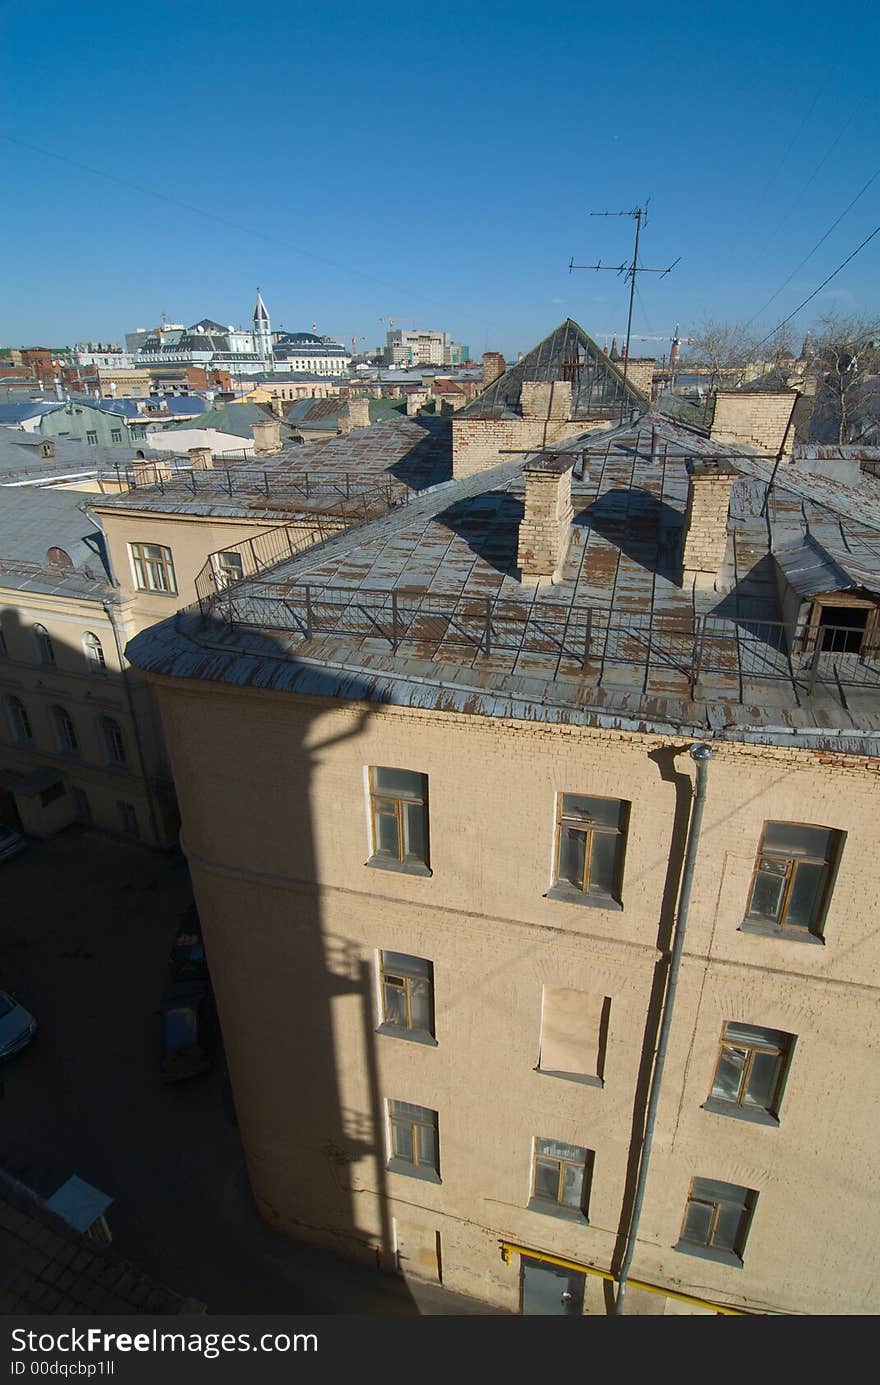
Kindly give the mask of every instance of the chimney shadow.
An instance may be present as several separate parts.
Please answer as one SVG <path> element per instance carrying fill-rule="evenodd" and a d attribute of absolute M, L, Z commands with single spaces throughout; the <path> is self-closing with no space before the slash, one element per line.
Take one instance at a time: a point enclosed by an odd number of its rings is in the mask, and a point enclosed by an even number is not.
<path fill-rule="evenodd" d="M 417 424 L 423 431 L 423 436 L 417 439 L 405 455 L 386 469 L 388 473 L 415 491 L 421 491 L 452 479 L 452 459 L 451 424 L 447 416 L 419 416 L 409 416 L 409 422 Z"/>
<path fill-rule="evenodd" d="M 642 567 L 679 587 L 682 585 L 681 552 L 683 529 L 683 514 L 639 486 L 630 489 L 614 488 L 605 492 L 589 506 L 576 512 L 572 526 L 594 531 Z"/>
<path fill-rule="evenodd" d="M 518 550 L 519 530 L 524 512 L 524 503 L 521 497 L 506 491 L 487 491 L 483 495 L 468 499 L 452 506 L 437 516 L 437 520 L 462 539 L 475 554 L 501 574 L 518 578 Z"/>

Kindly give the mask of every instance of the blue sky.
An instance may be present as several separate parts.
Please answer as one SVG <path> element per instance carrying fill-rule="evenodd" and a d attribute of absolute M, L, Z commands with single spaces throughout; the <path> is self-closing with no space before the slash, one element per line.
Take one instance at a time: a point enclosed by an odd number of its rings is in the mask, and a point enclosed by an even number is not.
<path fill-rule="evenodd" d="M 0 301 L 0 344 L 63 344 L 84 338 L 115 339 L 166 314 L 189 325 L 205 314 L 236 325 L 248 320 L 259 283 L 276 327 L 309 328 L 374 344 L 385 337 L 380 317 L 448 330 L 478 357 L 485 349 L 526 350 L 567 315 L 600 339 L 626 325 L 627 285 L 613 273 L 568 272 L 569 261 L 619 263 L 631 252 L 632 222 L 589 215 L 651 202 L 640 260 L 651 267 L 681 261 L 669 277 L 641 276 L 633 331 L 661 336 L 680 321 L 684 335 L 707 315 L 769 330 L 802 300 L 880 223 L 880 174 L 773 303 L 764 306 L 880 167 L 876 71 L 880 11 L 869 3 L 715 4 L 479 3 L 336 5 L 321 0 L 243 3 L 16 3 L 0 0 L 0 147 L 7 212 Z M 792 323 L 796 334 L 822 311 L 880 313 L 880 235 Z M 663 352 L 666 343 L 633 343 L 644 354 Z"/>

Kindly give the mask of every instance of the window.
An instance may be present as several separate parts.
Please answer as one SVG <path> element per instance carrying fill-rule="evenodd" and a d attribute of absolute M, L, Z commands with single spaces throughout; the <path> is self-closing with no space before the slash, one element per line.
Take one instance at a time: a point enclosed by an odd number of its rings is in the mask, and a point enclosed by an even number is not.
<path fill-rule="evenodd" d="M 388 1111 L 390 1145 L 389 1170 L 407 1174 L 439 1183 L 438 1116 L 436 1111 L 403 1101 L 389 1100 Z"/>
<path fill-rule="evenodd" d="M 59 749 L 64 753 L 76 753 L 78 749 L 78 741 L 73 721 L 68 713 L 63 707 L 55 706 L 52 710 L 53 717 Z"/>
<path fill-rule="evenodd" d="M 597 904 L 603 907 L 620 907 L 622 869 L 629 804 L 619 800 L 561 793 L 558 799 L 557 832 L 554 885 L 548 893 L 552 897 Z"/>
<path fill-rule="evenodd" d="M 119 765 L 125 765 L 127 760 L 124 740 L 121 729 L 116 721 L 109 717 L 101 717 L 100 726 L 106 753 L 110 762 Z"/>
<path fill-rule="evenodd" d="M 604 1061 L 610 1011 L 610 998 L 590 994 L 567 988 L 543 986 L 540 1046 L 538 1070 L 553 1076 L 579 1081 L 588 1085 L 603 1085 Z"/>
<path fill-rule="evenodd" d="M 38 660 L 44 665 L 54 665 L 56 661 L 53 643 L 45 627 L 41 624 L 34 624 L 33 631 Z"/>
<path fill-rule="evenodd" d="M 139 829 L 137 815 L 134 806 L 127 802 L 117 801 L 117 807 L 119 814 L 122 831 L 126 834 L 135 837 L 139 837 Z"/>
<path fill-rule="evenodd" d="M 241 555 L 232 549 L 212 554 L 212 563 L 215 581 L 218 590 L 222 590 L 243 577 L 243 561 Z"/>
<path fill-rule="evenodd" d="M 122 443 L 122 434 L 121 429 L 111 429 L 111 443 Z"/>
<path fill-rule="evenodd" d="M 98 437 L 96 431 L 88 430 L 86 432 L 86 442 L 90 445 L 97 445 Z"/>
<path fill-rule="evenodd" d="M 163 545 L 139 544 L 130 544 L 131 561 L 137 588 L 144 591 L 152 591 L 171 594 L 177 592 L 171 550 Z"/>
<path fill-rule="evenodd" d="M 733 1184 L 694 1177 L 691 1185 L 679 1240 L 674 1249 L 741 1267 L 744 1247 L 758 1194 L 752 1190 Z"/>
<path fill-rule="evenodd" d="M 85 822 L 91 821 L 91 809 L 88 797 L 85 791 L 77 787 L 71 787 L 71 795 L 75 814 L 78 820 Z"/>
<path fill-rule="evenodd" d="M 816 826 L 778 822 L 766 822 L 754 870 L 744 928 L 797 937 L 820 936 L 828 899 L 832 869 L 839 854 L 840 834 L 832 829 Z"/>
<path fill-rule="evenodd" d="M 805 648 L 822 653 L 875 655 L 880 631 L 880 606 L 877 601 L 843 593 L 835 593 L 831 595 L 814 598 L 804 639 Z"/>
<path fill-rule="evenodd" d="M 370 788 L 373 854 L 368 864 L 404 870 L 419 874 L 431 874 L 428 866 L 427 795 L 427 775 L 399 769 L 372 767 L 370 771 Z"/>
<path fill-rule="evenodd" d="M 725 1114 L 736 1115 L 763 1123 L 778 1124 L 778 1109 L 784 1081 L 794 1042 L 794 1036 L 783 1032 L 728 1021 L 724 1027 L 713 1083 L 705 1108 Z"/>
<path fill-rule="evenodd" d="M 131 439 L 141 441 L 146 439 L 146 428 L 142 426 L 132 426 L 131 431 Z"/>
<path fill-rule="evenodd" d="M 535 1138 L 534 1145 L 531 1194 L 529 1209 L 580 1220 L 586 1219 L 590 1181 L 592 1173 L 593 1151 L 549 1139 Z"/>
<path fill-rule="evenodd" d="M 434 1044 L 433 965 L 426 959 L 390 951 L 381 951 L 380 957 L 381 1012 L 382 1022 L 379 1027 L 380 1032 Z"/>
<path fill-rule="evenodd" d="M 10 729 L 14 740 L 20 744 L 31 744 L 33 740 L 32 730 L 28 714 L 24 705 L 17 697 L 7 695 L 5 702 Z"/>
<path fill-rule="evenodd" d="M 104 673 L 106 669 L 105 657 L 100 639 L 94 634 L 87 631 L 83 638 L 82 642 L 87 664 L 90 670 L 95 673 Z"/>

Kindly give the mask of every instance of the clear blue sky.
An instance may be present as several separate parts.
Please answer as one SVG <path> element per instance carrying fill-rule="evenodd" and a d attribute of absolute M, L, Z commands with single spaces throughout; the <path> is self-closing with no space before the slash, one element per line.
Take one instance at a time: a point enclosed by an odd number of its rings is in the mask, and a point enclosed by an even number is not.
<path fill-rule="evenodd" d="M 566 315 L 600 338 L 625 326 L 627 287 L 613 273 L 568 273 L 568 261 L 619 263 L 630 251 L 632 222 L 588 215 L 652 200 L 640 258 L 646 266 L 680 262 L 672 275 L 641 277 L 633 330 L 663 335 L 678 321 L 685 334 L 706 315 L 770 328 L 812 291 L 880 221 L 880 175 L 768 309 L 763 306 L 879 168 L 877 75 L 880 11 L 869 3 L 727 4 L 469 3 L 347 5 L 318 0 L 256 3 L 16 3 L 0 0 L 0 133 L 5 198 L 0 344 L 63 344 L 82 338 L 115 339 L 166 314 L 188 325 L 204 315 L 237 325 L 249 319 L 259 283 L 276 326 L 384 340 L 381 316 L 448 330 L 479 356 L 485 349 L 526 350 Z M 822 310 L 880 313 L 880 235 L 793 324 L 796 333 Z M 635 342 L 644 355 L 665 347 Z"/>

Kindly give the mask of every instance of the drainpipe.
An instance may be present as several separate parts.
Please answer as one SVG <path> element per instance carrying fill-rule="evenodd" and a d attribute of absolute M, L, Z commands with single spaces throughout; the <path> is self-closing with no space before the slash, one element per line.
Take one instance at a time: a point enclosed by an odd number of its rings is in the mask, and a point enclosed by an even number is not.
<path fill-rule="evenodd" d="M 647 1179 L 649 1164 L 678 978 L 683 950 L 685 932 L 705 799 L 708 764 L 712 754 L 712 747 L 705 743 L 696 743 L 689 748 L 696 765 L 696 780 L 677 913 L 676 928 L 670 960 L 669 973 L 646 1117 L 637 1184 L 624 1255 L 618 1275 L 618 1286 L 613 1315 L 622 1315 L 627 1283 L 635 1250 Z"/>
<path fill-rule="evenodd" d="M 117 654 L 122 675 L 137 751 L 140 770 L 147 796 L 147 802 L 154 841 L 158 846 L 160 837 L 153 793 L 149 780 L 139 725 L 130 684 L 129 674 L 118 630 L 110 603 L 101 602 L 113 631 Z"/>

